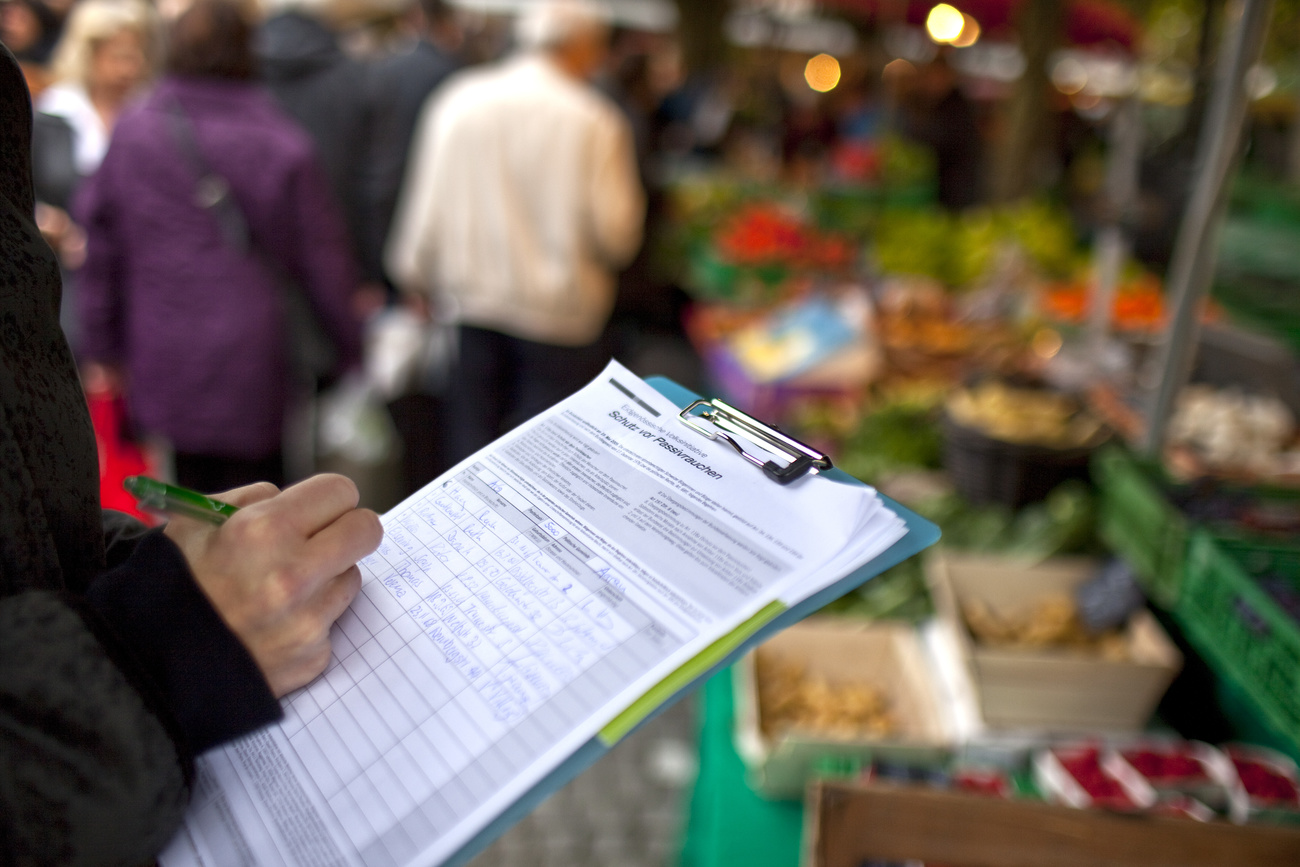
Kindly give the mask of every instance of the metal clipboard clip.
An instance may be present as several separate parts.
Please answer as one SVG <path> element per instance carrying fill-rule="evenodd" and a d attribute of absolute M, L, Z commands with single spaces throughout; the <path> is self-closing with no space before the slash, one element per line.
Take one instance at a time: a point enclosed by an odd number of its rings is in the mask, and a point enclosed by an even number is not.
<path fill-rule="evenodd" d="M 708 400 L 700 399 L 687 406 L 679 415 L 680 421 L 712 440 L 721 440 L 729 445 L 746 460 L 762 469 L 769 478 L 782 485 L 786 485 L 806 475 L 813 475 L 833 467 L 830 457 L 733 407 L 718 399 Z M 736 439 L 742 439 L 767 451 L 788 457 L 790 462 L 783 466 L 775 460 L 749 452 Z"/>

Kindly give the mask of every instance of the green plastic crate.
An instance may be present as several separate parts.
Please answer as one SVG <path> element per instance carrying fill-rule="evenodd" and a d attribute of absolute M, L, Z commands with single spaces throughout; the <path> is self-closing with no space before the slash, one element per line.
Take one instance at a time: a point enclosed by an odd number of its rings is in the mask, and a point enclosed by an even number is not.
<path fill-rule="evenodd" d="M 1110 447 L 1100 451 L 1092 463 L 1092 472 L 1100 490 L 1098 533 L 1102 540 L 1133 569 L 1140 585 L 1149 598 L 1159 606 L 1171 610 L 1177 603 L 1183 572 L 1183 563 L 1188 537 L 1188 520 L 1166 497 L 1156 481 L 1156 471 L 1145 468 L 1127 451 L 1118 447 Z"/>
<path fill-rule="evenodd" d="M 1221 234 L 1213 293 L 1215 299 L 1239 322 L 1275 334 L 1300 349 L 1300 204 L 1292 193 L 1280 194 L 1259 192 L 1225 221 Z"/>
<path fill-rule="evenodd" d="M 1268 573 L 1279 574 L 1300 588 L 1300 548 L 1278 545 L 1268 546 L 1222 539 L 1200 530 L 1194 533 L 1187 554 L 1182 592 L 1173 614 L 1198 650 L 1221 674 L 1235 682 L 1259 706 L 1270 723 L 1296 745 L 1300 745 L 1300 625 L 1256 582 L 1258 577 Z"/>

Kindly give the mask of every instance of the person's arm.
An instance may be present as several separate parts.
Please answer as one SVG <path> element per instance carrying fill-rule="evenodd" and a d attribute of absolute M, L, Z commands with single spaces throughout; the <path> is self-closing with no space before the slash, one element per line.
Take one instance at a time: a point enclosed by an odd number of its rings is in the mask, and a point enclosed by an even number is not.
<path fill-rule="evenodd" d="M 440 105 L 444 101 L 438 93 L 426 101 L 409 148 L 405 171 L 386 242 L 384 261 L 387 275 L 405 293 L 430 295 L 430 280 L 433 269 L 428 241 L 433 231 L 439 205 L 434 190 L 435 148 Z"/>
<path fill-rule="evenodd" d="M 376 548 L 383 533 L 373 512 L 358 509 L 357 486 L 342 476 L 315 476 L 282 492 L 266 482 L 219 495 L 241 509 L 221 527 L 175 516 L 165 528 L 145 534 L 124 563 L 93 580 L 86 594 L 86 607 L 103 627 L 99 631 L 109 649 L 119 646 L 124 669 L 137 674 L 147 695 L 152 694 L 178 728 L 182 746 L 195 754 L 279 718 L 277 698 L 313 679 L 330 657 L 329 628 L 358 592 L 361 578 L 355 563 Z"/>
<path fill-rule="evenodd" d="M 257 662 L 203 589 L 179 548 L 160 528 L 144 534 L 121 564 L 94 579 L 80 604 L 93 631 L 172 731 L 184 760 L 278 719 L 282 712 Z"/>
<path fill-rule="evenodd" d="M 187 802 L 195 755 L 210 746 L 240 736 L 278 718 L 281 710 L 261 670 L 197 585 L 183 556 L 170 539 L 121 513 L 104 512 L 106 572 L 93 579 L 84 596 L 35 590 L 0 599 L 0 851 L 3 864 L 137 864 L 153 858 L 174 832 Z"/>
<path fill-rule="evenodd" d="M 265 483 L 223 494 L 242 509 L 221 528 L 182 518 L 144 536 L 121 566 L 93 579 L 85 597 L 68 597 L 38 590 L 0 599 L 0 863 L 135 864 L 153 858 L 174 832 L 187 801 L 194 754 L 274 721 L 281 714 L 276 698 L 312 680 L 329 662 L 329 628 L 355 596 L 361 582 L 355 562 L 376 547 L 383 533 L 375 514 L 357 508 L 356 486 L 340 476 L 317 476 L 282 492 Z"/>
<path fill-rule="evenodd" d="M 592 129 L 590 173 L 587 178 L 587 205 L 589 216 L 589 229 L 597 255 L 611 267 L 621 267 L 633 259 L 641 246 L 645 217 L 645 194 L 641 185 L 631 131 L 625 119 L 611 106 Z"/>
<path fill-rule="evenodd" d="M 264 482 L 218 496 L 241 509 L 220 527 L 181 517 L 172 518 L 165 531 L 184 556 L 201 590 L 251 655 L 277 698 L 306 684 L 323 671 L 330 657 L 329 629 L 359 592 L 361 579 L 357 562 L 374 551 L 382 540 L 383 528 L 374 512 L 358 507 L 359 493 L 353 481 L 339 475 L 320 474 L 281 491 Z"/>

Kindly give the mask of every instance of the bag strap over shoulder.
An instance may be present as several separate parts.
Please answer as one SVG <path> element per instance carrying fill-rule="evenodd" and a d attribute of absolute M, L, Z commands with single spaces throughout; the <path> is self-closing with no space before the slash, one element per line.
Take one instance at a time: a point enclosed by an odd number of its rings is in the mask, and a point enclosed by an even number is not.
<path fill-rule="evenodd" d="M 214 216 L 225 239 L 231 248 L 246 256 L 253 256 L 276 280 L 284 302 L 295 366 L 315 380 L 331 374 L 337 365 L 337 348 L 317 317 L 307 296 L 297 287 L 285 268 L 255 243 L 247 220 L 232 192 L 229 182 L 211 167 L 200 151 L 192 123 L 178 100 L 173 96 L 168 101 L 168 122 L 176 145 L 197 178 L 193 196 L 194 203 Z"/>
<path fill-rule="evenodd" d="M 168 123 L 178 148 L 197 178 L 193 199 L 196 205 L 212 213 L 229 245 L 243 254 L 259 253 L 258 259 L 267 260 L 254 247 L 248 222 L 233 195 L 228 181 L 213 169 L 202 155 L 190 120 L 176 98 L 172 97 L 168 102 Z"/>

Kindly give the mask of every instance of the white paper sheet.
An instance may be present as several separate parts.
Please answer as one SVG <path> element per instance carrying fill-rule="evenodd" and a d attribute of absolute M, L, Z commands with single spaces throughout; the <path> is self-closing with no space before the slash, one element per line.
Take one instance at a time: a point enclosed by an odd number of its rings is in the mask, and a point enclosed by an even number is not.
<path fill-rule="evenodd" d="M 362 593 L 332 631 L 334 655 L 324 676 L 284 699 L 284 721 L 200 757 L 198 784 L 183 828 L 161 859 L 165 865 L 430 865 L 446 859 L 658 681 L 772 601 L 802 599 L 888 548 L 906 529 L 869 489 L 812 477 L 782 488 L 730 450 L 679 423 L 675 406 L 620 365 L 614 363 L 591 385 L 463 463 L 384 516 L 385 541 L 362 565 Z"/>

